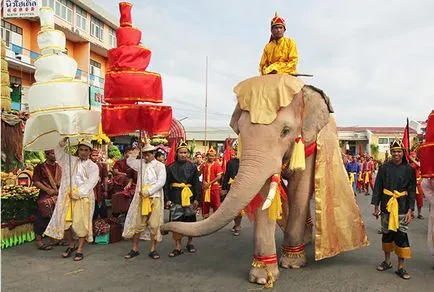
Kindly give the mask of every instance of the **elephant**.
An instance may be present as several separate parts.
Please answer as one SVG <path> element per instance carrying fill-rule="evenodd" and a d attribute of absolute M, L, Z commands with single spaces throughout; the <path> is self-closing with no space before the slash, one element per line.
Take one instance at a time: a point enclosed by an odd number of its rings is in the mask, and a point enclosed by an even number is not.
<path fill-rule="evenodd" d="M 319 89 L 306 84 L 298 78 L 288 75 L 275 74 L 253 77 L 239 83 L 234 89 L 238 102 L 232 116 L 230 125 L 241 139 L 240 147 L 241 154 L 239 170 L 237 176 L 220 208 L 207 219 L 193 223 L 170 222 L 162 226 L 163 230 L 175 232 L 194 237 L 207 235 L 217 231 L 226 225 L 257 197 L 264 203 L 269 196 L 272 183 L 272 177 L 279 173 L 289 182 L 285 188 L 287 202 L 284 201 L 283 218 L 278 222 L 284 233 L 282 252 L 279 263 L 282 268 L 298 268 L 307 264 L 304 249 L 305 232 L 312 232 L 305 220 L 310 217 L 309 206 L 312 193 L 315 201 L 315 259 L 317 260 L 336 255 L 341 252 L 369 245 L 364 224 L 347 176 L 340 151 L 333 111 L 329 98 Z M 249 281 L 271 287 L 279 275 L 275 238 L 276 220 L 270 219 L 268 209 L 256 208 L 254 212 L 254 259 L 249 275 Z M 315 151 L 305 158 L 305 169 L 290 169 L 286 167 L 290 161 L 297 142 L 301 137 L 306 149 L 313 144 Z"/>

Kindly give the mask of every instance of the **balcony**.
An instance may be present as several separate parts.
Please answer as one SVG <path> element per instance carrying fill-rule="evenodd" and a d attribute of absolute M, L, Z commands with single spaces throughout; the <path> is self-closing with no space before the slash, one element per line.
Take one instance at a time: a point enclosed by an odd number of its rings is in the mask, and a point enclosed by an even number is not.
<path fill-rule="evenodd" d="M 34 63 L 36 59 L 41 55 L 39 54 L 15 44 L 9 43 L 6 49 L 6 60 L 8 63 L 9 67 L 19 71 L 30 73 L 35 73 L 35 68 Z"/>

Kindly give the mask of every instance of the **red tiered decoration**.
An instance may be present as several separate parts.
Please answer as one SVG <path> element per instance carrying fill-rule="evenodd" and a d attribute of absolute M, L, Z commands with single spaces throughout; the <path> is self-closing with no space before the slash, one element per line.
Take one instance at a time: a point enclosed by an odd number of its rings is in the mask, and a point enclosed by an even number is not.
<path fill-rule="evenodd" d="M 426 130 L 425 140 L 423 144 L 422 143 L 419 149 L 420 161 L 421 166 L 420 168 L 421 172 L 421 176 L 425 178 L 434 178 L 434 109 L 430 114 L 428 118 Z"/>
<path fill-rule="evenodd" d="M 139 102 L 145 102 L 160 103 L 163 101 L 162 94 L 162 83 L 160 74 L 152 72 L 145 71 L 150 62 L 151 54 L 150 50 L 139 45 L 141 38 L 141 31 L 132 27 L 131 9 L 132 5 L 127 2 L 119 2 L 120 16 L 120 27 L 116 30 L 117 42 L 117 47 L 108 51 L 108 71 L 105 77 L 105 87 L 104 89 L 105 101 L 109 104 L 102 107 L 102 123 L 103 131 L 109 135 L 118 135 L 132 132 L 136 130 L 145 130 L 150 136 L 157 135 L 168 135 L 172 120 L 172 110 L 170 106 L 146 104 L 136 104 Z"/>

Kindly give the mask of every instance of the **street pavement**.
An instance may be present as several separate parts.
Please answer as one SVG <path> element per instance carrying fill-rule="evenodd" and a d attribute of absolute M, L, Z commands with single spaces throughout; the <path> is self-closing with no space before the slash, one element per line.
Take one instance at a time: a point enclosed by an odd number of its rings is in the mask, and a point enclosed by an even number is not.
<path fill-rule="evenodd" d="M 59 256 L 65 247 L 57 247 L 50 251 L 38 251 L 33 243 L 29 243 L 2 251 L 2 266 L 1 283 L 2 291 L 187 291 L 260 291 L 263 287 L 248 282 L 248 272 L 250 268 L 252 251 L 252 226 L 244 218 L 242 231 L 240 237 L 234 237 L 229 230 L 233 226 L 229 225 L 216 233 L 207 237 L 195 239 L 194 243 L 199 252 L 195 254 L 185 254 L 175 258 L 168 258 L 167 254 L 174 248 L 170 235 L 165 236 L 158 249 L 162 258 L 156 261 L 147 256 L 148 242 L 140 241 L 141 255 L 128 261 L 122 258 L 131 249 L 131 242 L 125 241 L 108 245 L 86 245 L 84 261 L 73 263 L 72 258 L 63 259 Z M 371 215 L 370 196 L 359 195 L 357 199 L 364 218 L 371 246 L 354 251 L 347 252 L 315 263 L 311 243 L 307 248 L 308 264 L 305 268 L 296 270 L 280 269 L 280 277 L 271 291 L 424 291 L 434 291 L 434 259 L 428 253 L 426 244 L 427 228 L 427 219 L 421 220 L 415 219 L 410 226 L 409 236 L 414 258 L 408 261 L 407 269 L 413 278 L 407 281 L 399 278 L 394 272 L 397 264 L 396 256 L 393 257 L 394 269 L 384 272 L 378 272 L 375 268 L 383 259 L 381 248 L 381 235 L 377 234 L 380 222 Z M 280 246 L 282 239 L 282 233 L 279 228 L 276 232 L 276 245 Z M 424 207 L 423 214 L 428 215 L 428 209 Z"/>

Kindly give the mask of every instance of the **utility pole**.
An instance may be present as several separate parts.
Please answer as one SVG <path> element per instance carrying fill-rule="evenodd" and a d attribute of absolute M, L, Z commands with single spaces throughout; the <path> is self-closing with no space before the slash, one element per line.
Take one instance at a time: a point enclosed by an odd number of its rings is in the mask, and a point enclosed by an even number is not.
<path fill-rule="evenodd" d="M 207 118 L 208 100 L 208 56 L 206 56 L 206 63 L 205 86 L 205 120 L 204 139 L 204 145 L 206 148 L 207 144 Z"/>

